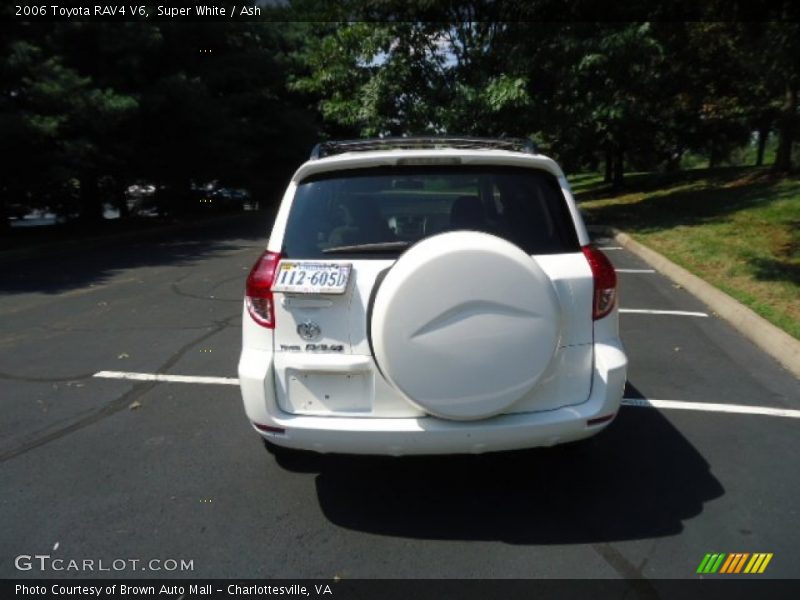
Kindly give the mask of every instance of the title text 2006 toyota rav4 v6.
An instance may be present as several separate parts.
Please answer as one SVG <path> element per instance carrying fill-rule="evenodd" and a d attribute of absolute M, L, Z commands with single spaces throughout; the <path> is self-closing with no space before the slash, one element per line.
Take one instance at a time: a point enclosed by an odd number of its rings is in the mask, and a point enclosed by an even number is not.
<path fill-rule="evenodd" d="M 398 455 L 413 454 L 474 453 L 553 445 L 592 436 L 609 424 L 617 413 L 625 384 L 627 360 L 619 339 L 615 271 L 606 257 L 592 246 L 562 171 L 556 163 L 524 143 L 506 139 L 407 138 L 324 143 L 294 174 L 280 206 L 267 247 L 247 278 L 239 377 L 247 417 L 271 447 L 331 452 Z"/>

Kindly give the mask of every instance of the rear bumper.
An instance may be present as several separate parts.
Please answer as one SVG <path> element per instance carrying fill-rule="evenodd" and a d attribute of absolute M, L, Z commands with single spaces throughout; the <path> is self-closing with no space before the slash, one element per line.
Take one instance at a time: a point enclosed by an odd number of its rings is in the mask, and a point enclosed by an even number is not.
<path fill-rule="evenodd" d="M 626 380 L 627 361 L 619 339 L 594 344 L 594 368 L 591 393 L 588 400 L 580 404 L 547 411 L 503 415 L 478 421 L 458 422 L 429 417 L 401 418 L 356 418 L 289 415 L 278 409 L 265 384 L 272 381 L 272 357 L 269 351 L 244 350 L 239 365 L 239 374 L 246 413 L 251 422 L 282 429 L 283 433 L 266 432 L 254 427 L 258 433 L 275 444 L 290 448 L 336 453 L 402 455 L 477 453 L 549 446 L 590 437 L 605 428 L 613 418 L 593 425 L 590 420 L 617 415 Z"/>

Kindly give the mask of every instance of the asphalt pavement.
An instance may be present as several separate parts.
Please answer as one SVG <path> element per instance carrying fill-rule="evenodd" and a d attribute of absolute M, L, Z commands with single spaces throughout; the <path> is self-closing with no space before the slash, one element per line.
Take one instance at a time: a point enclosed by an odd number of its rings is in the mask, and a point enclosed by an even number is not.
<path fill-rule="evenodd" d="M 800 382 L 685 291 L 623 249 L 607 250 L 620 273 L 622 336 L 630 361 L 627 403 L 610 429 L 584 443 L 547 449 L 476 456 L 401 458 L 323 456 L 277 463 L 246 422 L 237 386 L 223 383 L 178 383 L 97 378 L 100 371 L 234 378 L 240 345 L 241 299 L 245 275 L 263 247 L 269 226 L 264 217 L 251 212 L 238 219 L 164 237 L 70 251 L 0 264 L 0 577 L 79 577 L 396 578 L 498 578 L 581 577 L 694 578 L 705 553 L 766 552 L 774 555 L 761 578 L 800 576 L 799 466 L 800 420 L 789 411 L 783 416 L 728 412 L 725 406 L 800 410 Z M 139 560 L 136 566 L 108 572 L 19 570 L 17 556 L 38 554 L 68 560 Z M 191 561 L 191 570 L 141 570 L 151 560 Z"/>

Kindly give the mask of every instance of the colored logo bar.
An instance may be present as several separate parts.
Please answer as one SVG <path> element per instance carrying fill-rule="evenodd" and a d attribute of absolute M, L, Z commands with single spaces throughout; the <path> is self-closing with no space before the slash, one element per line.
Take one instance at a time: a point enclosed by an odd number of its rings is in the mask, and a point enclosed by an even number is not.
<path fill-rule="evenodd" d="M 707 553 L 698 567 L 696 572 L 700 574 L 713 574 L 717 573 L 724 574 L 760 574 L 764 572 L 767 566 L 773 557 L 773 553 Z"/>

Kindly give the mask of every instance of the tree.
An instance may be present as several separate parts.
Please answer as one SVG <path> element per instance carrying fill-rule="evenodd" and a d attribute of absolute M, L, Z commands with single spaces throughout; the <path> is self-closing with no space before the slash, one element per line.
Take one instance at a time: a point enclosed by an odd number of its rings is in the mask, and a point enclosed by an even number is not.
<path fill-rule="evenodd" d="M 436 130 L 442 121 L 443 99 L 443 61 L 438 44 L 438 25 L 422 23 L 355 23 L 319 25 L 301 56 L 308 69 L 307 75 L 292 79 L 291 88 L 318 98 L 317 107 L 331 130 L 336 130 L 368 136 L 409 134 Z"/>
<path fill-rule="evenodd" d="M 190 182 L 204 183 L 214 180 L 227 184 L 253 188 L 260 197 L 271 193 L 286 181 L 292 167 L 304 158 L 316 137 L 314 115 L 297 107 L 298 101 L 287 88 L 288 73 L 293 65 L 290 56 L 299 42 L 292 25 L 277 23 L 215 23 L 207 24 L 160 25 L 157 38 L 143 59 L 148 78 L 141 86 L 141 121 L 135 145 L 142 150 L 137 169 L 166 187 L 174 209 L 185 210 L 191 208 Z"/>
<path fill-rule="evenodd" d="M 17 143 L 20 150 L 2 184 L 12 196 L 61 206 L 62 213 L 79 212 L 83 220 L 95 222 L 101 219 L 103 201 L 113 200 L 125 214 L 124 190 L 137 180 L 160 184 L 168 190 L 165 199 L 172 212 L 192 209 L 189 185 L 216 179 L 227 184 L 248 186 L 266 195 L 285 182 L 291 168 L 304 158 L 316 137 L 315 116 L 298 107 L 298 99 L 285 86 L 289 71 L 296 66 L 291 57 L 301 42 L 294 25 L 274 23 L 141 23 L 72 22 L 20 27 L 6 42 L 7 58 L 0 65 L 0 135 Z M 77 190 L 75 197 L 64 190 Z"/>
<path fill-rule="evenodd" d="M 779 115 L 777 121 L 779 136 L 779 141 L 774 168 L 780 171 L 789 171 L 792 167 L 792 149 L 798 133 L 798 91 L 800 87 L 800 22 L 772 22 L 766 27 L 767 40 L 765 58 L 767 73 L 782 97 Z"/>

